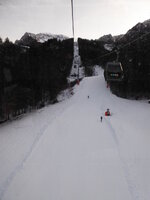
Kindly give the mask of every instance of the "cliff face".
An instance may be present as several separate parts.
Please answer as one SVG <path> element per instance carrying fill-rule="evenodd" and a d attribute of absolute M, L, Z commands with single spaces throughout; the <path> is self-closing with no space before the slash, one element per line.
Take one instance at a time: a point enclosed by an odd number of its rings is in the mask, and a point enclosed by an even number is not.
<path fill-rule="evenodd" d="M 69 38 L 63 35 L 56 35 L 47 33 L 43 33 L 35 34 L 26 32 L 21 38 L 20 40 L 16 40 L 15 43 L 19 45 L 28 46 L 29 46 L 36 42 L 41 43 L 43 43 L 51 39 L 57 39 L 57 41 L 62 41 L 68 39 L 69 39 Z"/>

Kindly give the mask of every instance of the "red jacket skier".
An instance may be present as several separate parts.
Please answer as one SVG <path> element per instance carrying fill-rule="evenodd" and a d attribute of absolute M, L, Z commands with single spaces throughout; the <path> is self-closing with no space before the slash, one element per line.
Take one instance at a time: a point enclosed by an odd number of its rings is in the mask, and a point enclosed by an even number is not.
<path fill-rule="evenodd" d="M 105 116 L 110 116 L 110 112 L 108 108 L 106 112 L 105 111 Z"/>

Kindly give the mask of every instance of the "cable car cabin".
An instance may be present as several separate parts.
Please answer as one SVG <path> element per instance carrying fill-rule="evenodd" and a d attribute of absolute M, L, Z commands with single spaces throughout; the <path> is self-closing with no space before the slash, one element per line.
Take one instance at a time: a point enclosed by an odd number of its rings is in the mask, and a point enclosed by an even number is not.
<path fill-rule="evenodd" d="M 109 82 L 110 81 L 122 81 L 124 77 L 123 73 L 123 69 L 121 63 L 119 62 L 111 62 L 107 63 L 104 73 L 105 80 Z"/>

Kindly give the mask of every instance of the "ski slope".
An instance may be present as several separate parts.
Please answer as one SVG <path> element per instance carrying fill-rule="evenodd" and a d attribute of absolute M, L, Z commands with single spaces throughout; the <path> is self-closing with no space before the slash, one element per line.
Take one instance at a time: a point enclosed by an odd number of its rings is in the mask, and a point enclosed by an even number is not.
<path fill-rule="evenodd" d="M 0 127 L 0 200 L 97 200 L 149 200 L 150 196 L 150 125 L 149 120 L 150 106 L 147 102 L 122 99 L 115 96 L 106 88 L 102 72 L 99 76 L 86 78 L 81 82 L 79 86 L 75 86 L 74 91 L 75 94 L 70 98 L 57 104 L 50 106 L 28 115 L 21 119 L 4 125 Z M 112 117 L 105 117 L 104 112 L 108 107 L 112 113 Z M 104 121 L 100 122 L 101 114 Z M 86 98 L 89 94 L 90 98 Z"/>

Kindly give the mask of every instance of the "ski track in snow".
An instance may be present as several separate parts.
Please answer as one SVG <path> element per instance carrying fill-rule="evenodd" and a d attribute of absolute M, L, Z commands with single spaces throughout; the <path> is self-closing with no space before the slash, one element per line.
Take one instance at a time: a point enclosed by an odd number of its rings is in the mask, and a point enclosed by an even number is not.
<path fill-rule="evenodd" d="M 138 121 L 142 119 L 138 115 L 136 120 L 132 120 L 133 124 L 129 133 L 127 135 L 127 128 L 123 131 L 125 127 L 123 123 L 127 116 L 122 117 L 119 113 L 125 111 L 125 116 L 129 111 L 131 115 L 130 107 L 126 112 L 125 106 L 131 105 L 131 109 L 133 114 L 136 108 L 146 113 L 144 105 L 144 109 L 139 106 L 133 106 L 135 102 L 133 103 L 122 99 L 118 99 L 109 91 L 105 89 L 105 85 L 102 75 L 97 78 L 85 78 L 83 82 L 81 82 L 79 86 L 75 87 L 75 95 L 64 106 L 59 108 L 59 112 L 55 113 L 54 116 L 41 126 L 39 131 L 36 131 L 36 136 L 23 157 L 11 170 L 8 175 L 4 180 L 0 189 L 0 200 L 5 199 L 16 199 L 14 198 L 21 199 L 19 195 L 23 195 L 23 199 L 40 199 L 41 192 L 46 191 L 48 197 L 45 199 L 62 199 L 69 200 L 74 199 L 91 200 L 90 194 L 95 195 L 96 199 L 104 200 L 117 199 L 147 200 L 149 192 L 147 188 L 149 187 L 149 182 L 147 177 L 147 184 L 148 186 L 145 190 L 146 180 L 140 179 L 144 173 L 140 171 L 145 169 L 143 166 L 150 166 L 147 164 L 149 157 L 144 157 L 144 153 L 146 153 L 146 147 L 142 152 L 141 151 L 149 137 L 147 132 L 141 136 L 141 130 L 135 134 L 134 132 L 135 128 L 138 128 Z M 52 161 L 53 165 L 46 165 L 47 171 L 40 176 L 46 178 L 47 182 L 44 179 L 44 184 L 46 183 L 50 186 L 44 190 L 45 186 L 41 189 L 41 184 L 37 185 L 38 190 L 31 191 L 29 190 L 34 188 L 34 181 L 32 181 L 37 175 L 38 171 L 34 174 L 29 163 L 34 164 L 34 156 L 39 162 L 39 169 L 44 169 L 42 164 L 46 159 L 36 156 L 44 150 L 40 146 L 41 140 L 43 145 L 49 147 L 44 149 L 50 151 L 48 140 L 45 132 L 53 130 L 55 131 L 51 134 L 58 136 L 53 141 L 58 145 L 50 144 L 52 154 L 48 155 Z M 137 154 L 135 154 L 136 150 L 143 156 L 142 168 L 130 164 L 134 155 L 136 159 Z M 68 134 L 56 135 L 60 132 L 59 128 L 63 129 L 62 133 L 66 133 L 66 128 L 68 125 L 68 119 L 71 125 L 77 120 L 77 129 L 73 130 L 73 126 L 68 128 Z M 30 177 L 25 185 L 20 186 L 20 179 L 29 171 L 31 170 Z M 104 113 L 107 107 L 112 109 L 112 117 L 104 117 Z M 86 118 L 90 123 L 90 119 L 93 130 L 84 129 Z M 84 132 L 88 134 L 77 134 L 76 131 L 79 128 Z M 131 116 L 127 123 L 128 129 L 130 126 L 130 121 L 136 114 Z M 66 153 L 70 150 L 76 158 L 73 159 L 71 155 Z M 103 120 L 99 128 L 100 116 L 103 116 Z M 98 184 L 94 185 L 94 181 L 102 184 L 100 189 Z M 118 126 L 118 119 L 121 124 L 121 130 Z M 72 180 L 77 176 L 76 181 L 81 181 L 76 183 Z M 48 178 L 47 179 L 48 173 L 51 173 L 52 177 Z M 95 134 L 91 135 L 90 131 L 94 131 L 95 127 Z M 19 185 L 22 190 L 17 191 L 18 187 Z M 78 150 L 76 153 L 76 143 L 78 146 Z M 29 191 L 29 198 L 25 198 Z M 137 144 L 134 140 L 137 135 Z M 41 183 L 40 178 L 35 180 Z M 145 122 L 147 127 L 147 131 L 150 128 Z M 142 148 L 136 148 L 140 144 Z M 18 180 L 17 178 L 20 173 L 21 175 Z M 104 131 L 101 134 L 98 130 Z M 87 95 L 91 95 L 88 100 Z M 131 145 L 133 145 L 134 149 L 131 149 Z M 140 161 L 142 157 L 137 157 Z M 145 173 L 149 178 L 149 173 Z M 15 189 L 18 193 L 19 194 L 15 194 Z M 45 163 L 49 164 L 47 159 Z M 108 151 L 109 157 L 106 156 Z M 120 110 L 123 106 L 124 110 Z M 73 113 L 76 117 L 72 117 Z M 70 130 L 73 134 L 69 134 Z M 65 135 L 65 139 L 61 140 Z M 98 148 L 101 144 L 102 148 Z M 62 159 L 66 159 L 63 163 Z M 114 160 L 114 164 L 110 162 Z M 15 187 L 13 183 L 17 183 Z M 27 190 L 24 186 L 28 186 Z M 110 192 L 110 196 L 106 195 Z M 77 194 L 74 198 L 73 194 Z M 131 136 L 131 142 L 129 145 L 130 139 Z M 115 184 L 116 184 L 118 191 L 116 189 Z M 87 167 L 85 170 L 83 166 Z M 42 158 L 43 162 L 39 159 Z M 89 192 L 92 187 L 91 193 Z M 132 136 L 132 130 L 134 134 Z M 79 139 L 81 136 L 81 142 Z M 91 144 L 91 147 L 87 147 Z M 130 149 L 132 154 L 130 155 Z M 141 172 L 140 176 L 138 172 Z M 112 180 L 114 177 L 114 183 Z M 33 198 L 35 194 L 36 198 Z M 73 170 L 74 174 L 71 173 Z M 128 151 L 128 146 L 130 147 Z M 84 149 L 88 152 L 82 150 Z M 92 165 L 87 165 L 91 163 Z M 20 172 L 22 170 L 22 175 Z M 89 182 L 85 180 L 90 180 Z"/>
<path fill-rule="evenodd" d="M 130 193 L 133 200 L 143 200 L 140 197 L 138 190 L 136 186 L 136 185 L 131 178 L 128 167 L 125 161 L 122 157 L 121 155 L 121 151 L 117 137 L 117 134 L 111 123 L 111 120 L 110 119 L 106 119 L 105 117 L 105 121 L 110 130 L 110 132 L 114 141 L 115 142 L 118 153 L 118 155 L 120 159 L 124 173 L 125 177 L 128 187 L 129 193 Z"/>
<path fill-rule="evenodd" d="M 104 118 L 105 121 L 108 128 L 109 128 L 111 136 L 112 137 L 114 142 L 117 149 L 119 160 L 120 158 L 121 163 L 125 178 L 128 188 L 130 194 L 133 200 L 142 200 L 142 199 L 138 193 L 139 193 L 135 183 L 133 181 L 130 176 L 129 170 L 127 165 L 125 161 L 122 157 L 121 154 L 121 150 L 119 146 L 119 142 L 117 136 L 117 134 L 111 123 L 111 121 L 109 117 Z M 102 100 L 100 108 L 102 112 L 103 114 L 105 110 L 104 111 L 105 105 L 104 100 Z M 93 105 L 94 107 L 94 102 L 91 102 Z M 112 114 L 113 116 L 113 113 Z"/>
<path fill-rule="evenodd" d="M 6 193 L 9 186 L 17 174 L 22 170 L 25 163 L 32 153 L 34 149 L 43 135 L 44 135 L 44 133 L 53 121 L 57 119 L 58 115 L 57 115 L 53 117 L 54 118 L 49 121 L 51 122 L 47 122 L 40 130 L 37 134 L 37 135 L 34 140 L 28 151 L 28 153 L 27 151 L 24 157 L 21 161 L 14 169 L 9 175 L 5 181 L 2 185 L 0 189 L 0 200 L 2 200 L 5 194 Z M 62 114 L 65 109 L 64 107 L 61 111 Z"/>

